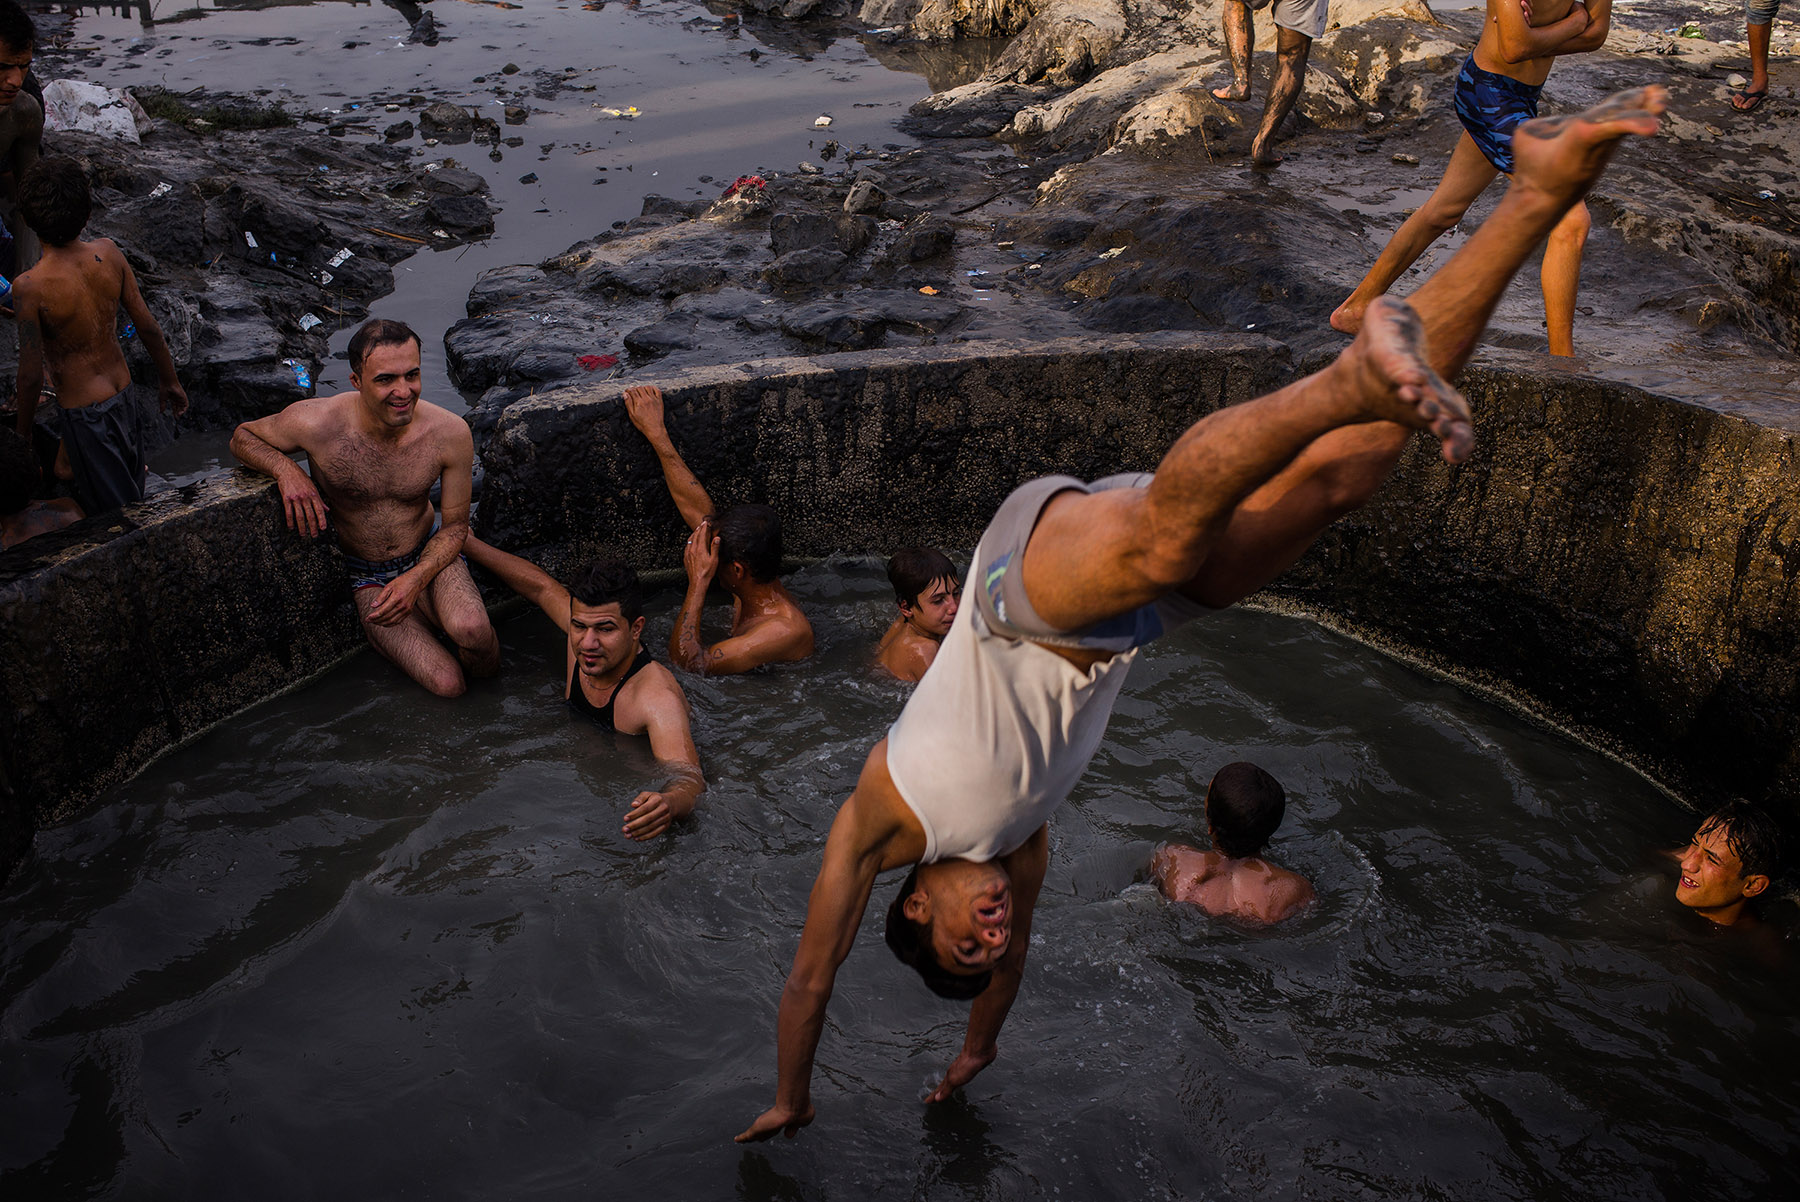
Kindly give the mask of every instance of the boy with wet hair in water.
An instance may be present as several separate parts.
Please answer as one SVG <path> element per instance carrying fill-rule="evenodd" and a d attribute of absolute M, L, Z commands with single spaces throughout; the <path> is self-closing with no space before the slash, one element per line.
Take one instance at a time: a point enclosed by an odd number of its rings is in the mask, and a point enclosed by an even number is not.
<path fill-rule="evenodd" d="M 884 633 L 878 648 L 878 660 L 882 667 L 904 682 L 916 683 L 933 662 L 942 639 L 947 635 L 958 611 L 963 586 L 950 559 L 938 549 L 923 546 L 904 548 L 888 560 L 887 573 L 901 614 Z"/>
<path fill-rule="evenodd" d="M 1255 764 L 1237 761 L 1220 769 L 1211 782 L 1205 804 L 1212 851 L 1204 851 L 1178 843 L 1160 846 L 1151 860 L 1151 873 L 1162 892 L 1172 900 L 1194 904 L 1210 914 L 1273 924 L 1294 915 L 1315 896 L 1306 878 L 1261 858 L 1263 850 L 1285 814 L 1285 793 L 1277 779 Z"/>
<path fill-rule="evenodd" d="M 566 634 L 565 706 L 601 728 L 648 738 L 653 755 L 670 773 L 660 789 L 640 791 L 623 817 L 622 834 L 636 840 L 650 840 L 693 811 L 706 786 L 692 734 L 688 702 L 674 674 L 651 658 L 640 640 L 645 624 L 639 575 L 629 564 L 606 555 L 592 562 L 566 587 L 531 562 L 495 548 L 470 533 L 462 544 L 468 559 L 491 572 L 515 592 L 537 604 Z"/>
<path fill-rule="evenodd" d="M 134 273 L 117 246 L 109 239 L 80 240 L 92 206 L 85 170 L 71 158 L 55 157 L 39 161 L 20 185 L 20 208 L 43 242 L 42 259 L 15 282 L 12 299 L 19 329 L 18 432 L 29 439 L 48 371 L 56 382 L 57 420 L 80 506 L 91 516 L 143 500 L 145 484 L 144 416 L 117 333 L 117 311 L 124 308 L 150 355 L 160 378 L 159 402 L 164 414 L 182 415 L 189 406 L 165 338 L 140 293 Z"/>
<path fill-rule="evenodd" d="M 1785 873 L 1788 840 L 1781 824 L 1769 810 L 1740 800 L 1723 804 L 1704 819 L 1686 848 L 1678 855 L 1680 870 L 1676 892 L 1677 900 L 1711 922 L 1726 927 L 1749 927 L 1757 924 L 1756 904 Z"/>

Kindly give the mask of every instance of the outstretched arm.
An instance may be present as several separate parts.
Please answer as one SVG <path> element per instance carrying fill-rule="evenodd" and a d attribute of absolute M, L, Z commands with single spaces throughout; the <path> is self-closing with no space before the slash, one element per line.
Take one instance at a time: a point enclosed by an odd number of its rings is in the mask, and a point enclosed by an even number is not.
<path fill-rule="evenodd" d="M 230 442 L 231 453 L 245 465 L 275 479 L 283 501 L 287 526 L 309 538 L 315 537 L 326 528 L 328 508 L 311 477 L 288 457 L 291 451 L 305 450 L 315 415 L 323 412 L 324 401 L 300 401 L 275 414 L 238 425 Z"/>
<path fill-rule="evenodd" d="M 634 840 L 648 840 L 664 832 L 674 820 L 691 814 L 706 787 L 692 735 L 687 702 L 678 684 L 668 677 L 662 677 L 667 686 L 657 688 L 646 701 L 646 729 L 654 756 L 672 773 L 660 790 L 640 792 L 624 819 L 623 833 Z"/>
<path fill-rule="evenodd" d="M 674 447 L 665 427 L 663 397 L 660 389 L 652 385 L 627 388 L 622 396 L 628 417 L 649 443 L 657 457 L 670 494 L 687 525 L 693 530 L 714 511 L 711 498 Z"/>
<path fill-rule="evenodd" d="M 1000 860 L 1011 881 L 1013 920 L 1008 949 L 997 964 L 987 988 L 974 1000 L 963 1047 L 943 1079 L 927 1100 L 932 1103 L 948 1099 L 953 1091 L 969 1081 L 997 1058 L 997 1038 L 1018 992 L 1028 951 L 1033 914 L 1047 866 L 1047 827 L 1041 826 L 1024 845 Z"/>
<path fill-rule="evenodd" d="M 463 551 L 472 561 L 495 575 L 513 591 L 535 603 L 567 634 L 570 622 L 568 591 L 547 573 L 529 561 L 496 548 L 470 533 L 464 540 Z"/>
<path fill-rule="evenodd" d="M 782 995 L 778 1016 L 778 1082 L 776 1102 L 735 1139 L 741 1143 L 770 1139 L 779 1131 L 791 1138 L 815 1116 L 810 1097 L 810 1076 L 837 970 L 849 952 L 879 871 L 914 861 L 924 850 L 923 828 L 903 832 L 893 807 L 903 808 L 886 768 L 884 741 L 871 752 L 855 791 L 838 812 L 828 836 L 821 869 L 812 890 L 800 945 Z"/>

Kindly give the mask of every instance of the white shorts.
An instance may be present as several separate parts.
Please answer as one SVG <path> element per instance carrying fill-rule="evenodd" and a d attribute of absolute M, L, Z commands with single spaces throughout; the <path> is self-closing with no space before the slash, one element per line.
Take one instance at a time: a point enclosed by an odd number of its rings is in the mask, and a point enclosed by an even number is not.
<path fill-rule="evenodd" d="M 1329 18 L 1329 0 L 1275 0 L 1272 9 L 1275 23 L 1312 39 L 1320 38 L 1326 31 Z"/>

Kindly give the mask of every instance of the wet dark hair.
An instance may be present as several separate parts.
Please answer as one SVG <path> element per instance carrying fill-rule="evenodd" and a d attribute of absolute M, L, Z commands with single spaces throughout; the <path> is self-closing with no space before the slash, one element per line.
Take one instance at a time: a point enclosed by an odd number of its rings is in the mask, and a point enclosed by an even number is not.
<path fill-rule="evenodd" d="M 712 518 L 713 530 L 719 536 L 720 565 L 740 563 L 755 581 L 766 584 L 779 576 L 782 554 L 781 520 L 773 508 L 760 504 L 739 504 L 730 507 Z"/>
<path fill-rule="evenodd" d="M 1781 823 L 1768 809 L 1742 800 L 1734 800 L 1718 807 L 1707 816 L 1696 832 L 1696 836 L 1723 825 L 1728 848 L 1738 857 L 1742 876 L 1761 875 L 1769 877 L 1772 884 L 1782 881 L 1786 870 L 1787 838 Z"/>
<path fill-rule="evenodd" d="M 992 969 L 977 974 L 964 975 L 952 972 L 940 964 L 931 948 L 930 925 L 912 922 L 904 913 L 905 900 L 917 889 L 917 870 L 916 865 L 908 874 L 887 911 L 884 938 L 896 958 L 916 971 L 930 990 L 939 997 L 960 1001 L 972 1000 L 985 990 L 992 976 Z"/>
<path fill-rule="evenodd" d="M 75 160 L 66 156 L 51 156 L 39 160 L 24 176 L 18 185 L 18 208 L 25 220 L 45 244 L 57 247 L 65 246 L 78 239 L 91 214 L 91 194 L 86 172 Z"/>
<path fill-rule="evenodd" d="M 0 44 L 14 51 L 35 51 L 37 31 L 29 15 L 13 0 L 0 0 Z"/>
<path fill-rule="evenodd" d="M 642 615 L 642 591 L 637 571 L 628 564 L 614 557 L 606 556 L 595 560 L 570 583 L 569 590 L 572 598 L 583 607 L 596 608 L 616 601 L 626 622 L 633 622 Z"/>
<path fill-rule="evenodd" d="M 355 332 L 348 345 L 348 358 L 352 370 L 360 375 L 365 358 L 369 351 L 380 346 L 398 346 L 410 342 L 418 344 L 422 353 L 422 339 L 412 328 L 403 322 L 387 319 L 376 318 L 368 321 Z"/>
<path fill-rule="evenodd" d="M 1220 769 L 1212 780 L 1206 799 L 1206 811 L 1216 847 L 1228 857 L 1235 859 L 1259 854 L 1281 822 L 1285 812 L 1285 792 L 1275 777 L 1253 763 L 1236 761 Z"/>
<path fill-rule="evenodd" d="M 897 551 L 887 562 L 887 575 L 900 605 L 915 606 L 919 596 L 940 579 L 958 580 L 955 564 L 942 552 L 932 547 L 916 546 Z"/>
<path fill-rule="evenodd" d="M 12 515 L 27 507 L 33 498 L 40 481 L 38 463 L 30 445 L 12 427 L 0 427 L 0 515 Z"/>

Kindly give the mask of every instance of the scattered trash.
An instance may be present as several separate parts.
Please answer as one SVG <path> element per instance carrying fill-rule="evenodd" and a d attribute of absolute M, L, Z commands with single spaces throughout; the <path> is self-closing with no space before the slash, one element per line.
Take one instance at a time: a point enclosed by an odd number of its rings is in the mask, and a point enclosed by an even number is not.
<path fill-rule="evenodd" d="M 1726 82 L 1727 86 L 1734 89 L 1741 89 L 1749 82 L 1742 74 L 1736 73 L 1732 73 L 1727 77 Z"/>
<path fill-rule="evenodd" d="M 350 248 L 342 248 L 327 260 L 327 267 L 335 268 L 341 266 L 355 255 Z"/>
<path fill-rule="evenodd" d="M 1364 118 L 1366 124 L 1371 125 L 1378 125 L 1382 123 L 1386 120 L 1386 114 L 1379 111 L 1370 111 L 1365 113 Z"/>
<path fill-rule="evenodd" d="M 981 277 L 990 273 L 985 269 L 972 269 L 965 272 L 966 276 L 971 277 Z"/>
<path fill-rule="evenodd" d="M 1103 260 L 1110 260 L 1124 253 L 1127 248 L 1126 246 L 1119 246 L 1100 253 L 1098 257 Z"/>
<path fill-rule="evenodd" d="M 1396 153 L 1392 155 L 1392 161 L 1397 164 L 1410 165 L 1415 166 L 1419 164 L 1419 158 L 1414 155 L 1402 153 Z"/>
<path fill-rule="evenodd" d="M 539 177 L 534 171 L 518 178 L 521 184 L 529 184 L 537 182 Z"/>
<path fill-rule="evenodd" d="M 323 319 L 312 313 L 308 312 L 301 316 L 298 323 L 303 332 L 309 332 L 316 327 L 323 324 Z"/>
<path fill-rule="evenodd" d="M 1699 25 L 1691 21 L 1682 25 L 1678 36 L 1685 38 L 1700 39 L 1704 40 L 1706 35 Z"/>
<path fill-rule="evenodd" d="M 815 119 L 813 123 L 814 127 L 819 128 L 829 127 L 833 123 L 833 118 L 829 115 L 821 115 Z"/>
<path fill-rule="evenodd" d="M 1039 271 L 1042 269 L 1042 265 L 1038 263 L 1032 263 L 1026 266 L 1025 270 L 1029 272 Z"/>
<path fill-rule="evenodd" d="M 270 250 L 269 255 L 269 260 L 272 265 L 279 265 L 278 257 L 276 252 Z"/>
<path fill-rule="evenodd" d="M 624 109 L 609 107 L 601 107 L 600 112 L 604 115 L 613 119 L 632 120 L 641 115 L 639 109 L 635 106 L 629 106 Z"/>
<path fill-rule="evenodd" d="M 440 239 L 448 239 L 450 236 L 447 231 L 440 229 L 434 229 L 432 232 L 432 237 Z"/>
<path fill-rule="evenodd" d="M 304 391 L 310 393 L 312 388 L 312 381 L 310 371 L 305 363 L 299 360 L 290 358 L 282 360 L 282 364 L 286 366 L 293 372 L 298 386 Z"/>
<path fill-rule="evenodd" d="M 1773 200 L 1777 198 L 1777 194 L 1773 191 L 1765 189 L 1757 192 L 1757 198 L 1764 200 Z"/>
<path fill-rule="evenodd" d="M 315 273 L 314 277 L 319 284 L 323 285 L 329 285 L 335 277 L 330 271 L 322 269 Z"/>
<path fill-rule="evenodd" d="M 384 110 L 390 113 L 398 112 L 401 110 L 401 106 L 397 104 L 387 104 Z"/>
<path fill-rule="evenodd" d="M 995 243 L 996 248 L 1004 250 L 1011 249 L 1015 246 L 1015 242 L 1011 240 L 999 241 Z"/>
<path fill-rule="evenodd" d="M 127 340 L 135 337 L 137 332 L 134 323 L 128 321 L 125 326 L 122 333 L 122 337 Z"/>
<path fill-rule="evenodd" d="M 161 182 L 149 194 L 149 199 L 155 199 L 168 194 L 173 190 L 172 185 L 167 182 Z"/>
<path fill-rule="evenodd" d="M 593 371 L 614 366 L 619 362 L 619 357 L 614 354 L 590 355 L 577 356 L 577 362 L 584 370 Z"/>
<path fill-rule="evenodd" d="M 1245 326 L 1246 330 L 1252 330 L 1256 328 L 1256 323 L 1250 323 Z"/>
<path fill-rule="evenodd" d="M 939 294 L 939 290 L 929 285 L 919 287 L 918 291 L 922 294 L 935 296 Z"/>
<path fill-rule="evenodd" d="M 244 235 L 248 248 L 257 249 L 259 245 L 252 232 L 245 230 Z"/>
<path fill-rule="evenodd" d="M 798 165 L 798 169 L 802 175 L 819 175 L 823 174 L 823 169 L 817 165 L 809 161 L 801 160 Z"/>
<path fill-rule="evenodd" d="M 440 144 L 440 140 L 436 138 L 427 138 L 423 140 L 423 145 L 427 147 L 434 147 Z M 426 170 L 432 170 L 436 168 L 432 165 L 427 165 Z"/>
<path fill-rule="evenodd" d="M 761 191 L 766 188 L 766 181 L 759 175 L 738 176 L 724 191 L 721 195 L 721 199 L 728 198 L 740 192 Z"/>

